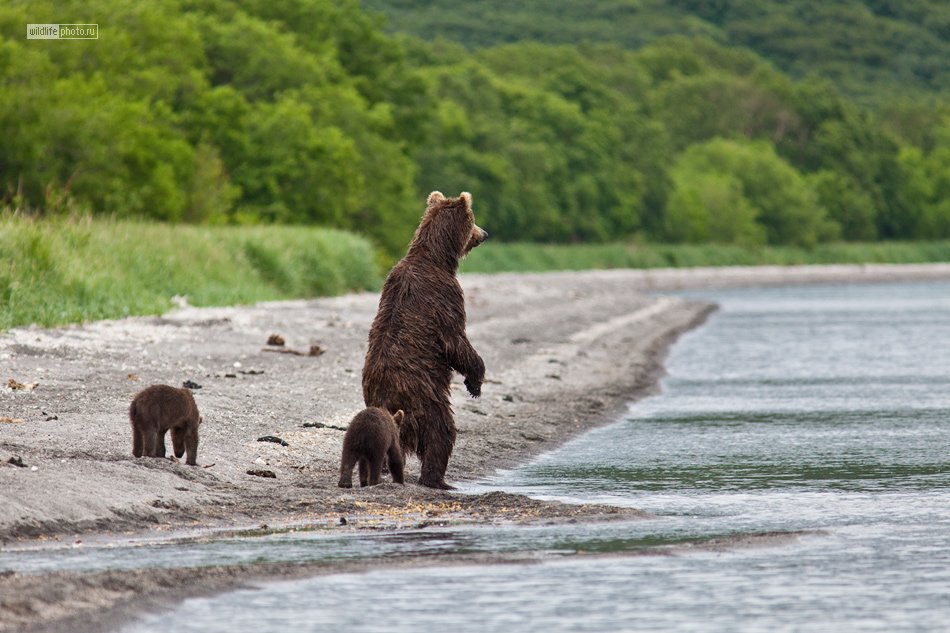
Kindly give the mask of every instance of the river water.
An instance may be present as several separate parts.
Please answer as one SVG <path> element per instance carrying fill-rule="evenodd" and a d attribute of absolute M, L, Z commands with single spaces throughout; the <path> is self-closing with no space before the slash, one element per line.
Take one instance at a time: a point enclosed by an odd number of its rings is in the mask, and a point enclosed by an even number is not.
<path fill-rule="evenodd" d="M 540 551 L 564 556 L 536 564 L 390 569 L 270 583 L 214 597 L 189 599 L 170 613 L 150 615 L 122 629 L 124 633 L 191 631 L 448 631 L 926 631 L 950 631 L 950 318 L 950 283 L 906 283 L 728 290 L 689 293 L 721 305 L 706 325 L 684 336 L 672 349 L 661 394 L 634 404 L 623 420 L 585 435 L 527 465 L 467 487 L 465 493 L 500 489 L 570 502 L 597 502 L 641 508 L 656 515 L 656 519 L 600 525 L 434 529 L 359 537 L 315 532 L 152 547 L 148 559 L 155 565 L 339 559 L 383 554 L 393 557 L 441 552 Z M 26 571 L 54 568 L 91 569 L 142 565 L 141 547 L 70 552 L 27 552 L 4 557 L 6 565 Z M 768 547 L 694 551 L 640 556 L 587 556 L 583 553 L 653 552 L 676 543 L 773 531 L 804 531 L 792 542 Z"/>

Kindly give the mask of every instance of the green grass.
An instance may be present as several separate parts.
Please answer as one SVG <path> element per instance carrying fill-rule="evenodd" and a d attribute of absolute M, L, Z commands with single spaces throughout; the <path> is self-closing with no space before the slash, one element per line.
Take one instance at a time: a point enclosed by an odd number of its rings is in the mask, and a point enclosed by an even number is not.
<path fill-rule="evenodd" d="M 191 304 L 200 306 L 245 304 L 260 301 L 333 295 L 351 291 L 379 289 L 385 264 L 367 239 L 344 231 L 307 227 L 279 226 L 229 227 L 189 226 L 83 218 L 38 220 L 0 212 L 0 331 L 33 323 L 48 326 L 133 315 L 159 314 L 170 309 L 173 295 L 186 296 Z M 743 265 L 779 265 L 845 263 L 916 263 L 950 261 L 950 241 L 938 242 L 851 244 L 825 244 L 810 250 L 784 247 L 748 248 L 726 245 L 651 245 L 632 243 L 589 245 L 550 245 L 490 242 L 473 251 L 461 266 L 462 272 L 496 272 Z"/>
<path fill-rule="evenodd" d="M 170 308 L 173 295 L 184 295 L 191 304 L 200 306 L 245 304 L 259 301 L 321 296 L 378 288 L 381 281 L 380 266 L 372 244 L 364 238 L 343 231 L 306 227 L 278 226 L 233 227 L 188 226 L 122 221 L 79 219 L 36 220 L 0 213 L 0 331 L 32 323 L 46 326 L 131 315 L 160 314 Z"/>
<path fill-rule="evenodd" d="M 461 271 L 472 273 L 601 269 L 755 265 L 789 265 L 845 263 L 921 263 L 950 261 L 950 241 L 927 242 L 831 243 L 808 249 L 789 247 L 761 247 L 751 248 L 719 244 L 681 245 L 658 245 L 631 243 L 555 245 L 520 243 L 486 243 L 472 252 L 462 264 Z"/>

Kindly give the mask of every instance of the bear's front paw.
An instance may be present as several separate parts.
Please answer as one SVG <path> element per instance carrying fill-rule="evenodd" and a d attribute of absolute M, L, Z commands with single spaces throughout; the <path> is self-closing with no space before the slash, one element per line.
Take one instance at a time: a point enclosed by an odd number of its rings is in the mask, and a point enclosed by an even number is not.
<path fill-rule="evenodd" d="M 466 378 L 464 382 L 466 388 L 470 394 L 472 398 L 478 398 L 480 395 L 481 386 L 481 382 Z"/>

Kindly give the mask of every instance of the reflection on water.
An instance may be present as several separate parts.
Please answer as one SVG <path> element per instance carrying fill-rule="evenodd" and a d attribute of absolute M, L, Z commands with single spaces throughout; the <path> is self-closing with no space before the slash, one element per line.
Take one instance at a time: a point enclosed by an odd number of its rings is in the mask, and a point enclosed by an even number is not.
<path fill-rule="evenodd" d="M 395 558 L 413 553 L 535 551 L 565 554 L 564 558 L 540 564 L 380 570 L 276 583 L 210 598 L 189 600 L 173 613 L 150 616 L 123 631 L 257 631 L 485 631 L 942 631 L 950 628 L 950 346 L 950 283 L 735 290 L 700 294 L 722 305 L 706 326 L 685 336 L 672 350 L 663 394 L 636 404 L 625 420 L 585 435 L 530 464 L 469 488 L 468 493 L 502 489 L 571 502 L 600 502 L 646 509 L 658 518 L 628 523 L 506 528 L 431 529 L 403 534 L 356 537 L 317 532 L 170 547 L 167 556 L 192 556 L 196 564 L 261 560 L 309 560 L 380 555 Z M 587 558 L 584 553 L 623 552 L 724 535 L 788 530 L 823 530 L 782 547 L 684 555 Z M 39 559 L 18 558 L 24 569 Z M 148 556 L 165 556 L 154 547 Z"/>

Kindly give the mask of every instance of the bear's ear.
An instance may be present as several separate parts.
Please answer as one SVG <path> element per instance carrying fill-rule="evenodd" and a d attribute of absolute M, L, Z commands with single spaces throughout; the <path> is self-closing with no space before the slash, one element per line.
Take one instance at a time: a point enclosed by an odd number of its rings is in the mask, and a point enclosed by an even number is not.
<path fill-rule="evenodd" d="M 400 409 L 393 414 L 393 418 L 397 426 L 400 426 L 404 418 L 404 414 L 403 410 Z"/>
<path fill-rule="evenodd" d="M 427 198 L 427 206 L 431 206 L 438 203 L 443 202 L 446 198 L 441 192 L 437 191 L 432 191 Z"/>
<path fill-rule="evenodd" d="M 462 192 L 459 197 L 459 198 L 463 200 L 468 208 L 471 209 L 472 205 L 472 195 L 468 192 Z"/>

